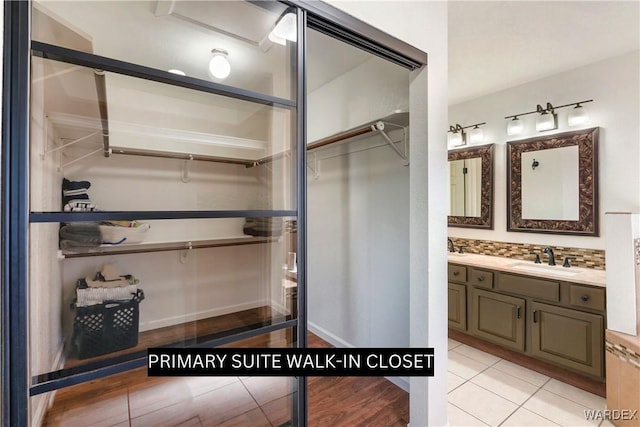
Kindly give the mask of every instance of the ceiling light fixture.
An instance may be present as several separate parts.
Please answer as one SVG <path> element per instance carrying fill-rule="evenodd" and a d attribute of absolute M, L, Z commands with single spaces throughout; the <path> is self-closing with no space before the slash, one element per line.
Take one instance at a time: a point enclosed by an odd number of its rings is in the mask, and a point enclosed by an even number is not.
<path fill-rule="evenodd" d="M 547 102 L 545 108 L 538 104 L 536 110 L 503 117 L 510 120 L 507 125 L 507 135 L 511 136 L 519 134 L 524 130 L 524 124 L 518 116 L 521 116 L 538 113 L 539 115 L 536 119 L 536 130 L 543 131 L 557 129 L 557 117 L 555 110 L 566 107 L 575 106 L 567 116 L 567 122 L 569 126 L 574 126 L 584 124 L 588 122 L 589 117 L 587 112 L 581 104 L 593 102 L 593 99 L 575 102 L 554 107 L 551 103 Z"/>
<path fill-rule="evenodd" d="M 209 63 L 209 72 L 212 77 L 218 79 L 224 79 L 229 76 L 231 69 L 230 64 L 227 58 L 228 53 L 225 49 L 216 48 L 211 51 L 213 56 Z"/>
<path fill-rule="evenodd" d="M 463 129 L 473 128 L 469 133 L 470 136 L 469 139 L 471 143 L 478 143 L 483 141 L 483 131 L 478 127 L 487 123 L 485 122 L 462 127 L 460 124 L 455 124 L 455 126 L 450 126 L 449 129 L 448 142 L 451 147 L 457 147 L 462 146 L 466 144 L 466 134 Z"/>
<path fill-rule="evenodd" d="M 269 39 L 274 42 L 285 45 L 287 40 L 294 42 L 297 42 L 297 17 L 295 13 L 291 12 L 287 12 L 280 18 L 269 35 Z"/>

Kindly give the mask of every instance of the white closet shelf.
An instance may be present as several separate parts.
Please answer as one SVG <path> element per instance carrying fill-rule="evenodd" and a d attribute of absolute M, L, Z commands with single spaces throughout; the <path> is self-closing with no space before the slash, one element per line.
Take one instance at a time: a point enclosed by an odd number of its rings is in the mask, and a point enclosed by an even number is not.
<path fill-rule="evenodd" d="M 70 249 L 64 249 L 60 251 L 62 258 L 73 258 L 97 256 L 140 253 L 170 251 L 175 251 L 208 248 L 245 245 L 279 242 L 280 236 L 259 237 L 243 235 L 241 236 L 225 237 L 209 239 L 195 240 L 185 240 L 158 242 L 144 242 L 136 244 L 107 245 L 103 245 L 93 248 L 85 248 L 87 251 L 78 251 Z"/>
<path fill-rule="evenodd" d="M 254 165 L 268 150 L 268 142 L 260 140 L 175 129 L 152 127 L 134 123 L 121 122 L 109 120 L 108 125 L 108 138 L 104 140 L 105 134 L 104 121 L 98 118 L 82 116 L 64 113 L 52 112 L 47 115 L 49 120 L 60 136 L 71 141 L 63 146 L 46 151 L 50 152 L 90 139 L 95 135 L 100 135 L 106 143 L 104 150 L 96 150 L 95 153 L 103 152 L 106 158 L 113 154 L 120 154 L 218 162 L 238 164 L 249 166 Z M 154 143 L 154 148 L 150 149 L 145 146 L 146 142 Z M 184 150 L 176 149 L 182 145 L 190 149 Z M 222 155 L 215 155 L 215 150 L 226 154 Z M 125 145 L 124 140 L 132 142 Z"/>

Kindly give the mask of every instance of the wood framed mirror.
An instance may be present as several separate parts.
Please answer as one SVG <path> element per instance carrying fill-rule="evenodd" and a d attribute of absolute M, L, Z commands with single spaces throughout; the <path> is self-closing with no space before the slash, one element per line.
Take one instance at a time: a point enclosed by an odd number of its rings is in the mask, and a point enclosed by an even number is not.
<path fill-rule="evenodd" d="M 581 130 L 507 142 L 507 231 L 593 236 L 599 236 L 598 165 L 598 127 Z"/>
<path fill-rule="evenodd" d="M 450 195 L 448 226 L 455 227 L 493 229 L 493 158 L 494 144 L 486 145 L 448 151 Z"/>

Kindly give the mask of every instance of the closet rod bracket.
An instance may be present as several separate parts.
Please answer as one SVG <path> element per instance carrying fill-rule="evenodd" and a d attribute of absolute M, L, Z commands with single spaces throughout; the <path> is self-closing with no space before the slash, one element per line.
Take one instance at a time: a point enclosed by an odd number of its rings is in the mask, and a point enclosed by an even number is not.
<path fill-rule="evenodd" d="M 193 155 L 189 155 L 188 159 L 185 159 L 183 163 L 181 174 L 181 180 L 183 183 L 187 183 L 191 181 L 190 172 L 191 166 L 194 160 Z"/>
<path fill-rule="evenodd" d="M 400 158 L 404 166 L 408 166 L 409 164 L 406 140 L 406 128 L 402 127 L 404 135 L 403 142 L 403 151 L 401 151 L 391 139 L 385 131 L 385 122 L 380 120 L 375 123 L 371 125 L 372 130 L 377 132 L 385 139 L 388 144 Z"/>

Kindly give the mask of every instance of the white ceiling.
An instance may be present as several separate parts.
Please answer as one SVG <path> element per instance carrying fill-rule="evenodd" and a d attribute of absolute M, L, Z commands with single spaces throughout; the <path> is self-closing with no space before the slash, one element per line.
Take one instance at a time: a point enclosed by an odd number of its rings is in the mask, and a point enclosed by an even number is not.
<path fill-rule="evenodd" d="M 449 106 L 488 94 L 635 50 L 640 48 L 640 1 L 450 1 L 448 10 L 449 76 Z"/>

